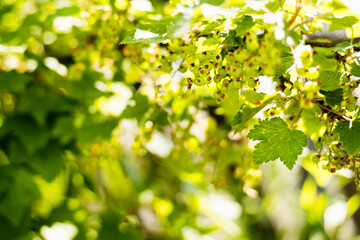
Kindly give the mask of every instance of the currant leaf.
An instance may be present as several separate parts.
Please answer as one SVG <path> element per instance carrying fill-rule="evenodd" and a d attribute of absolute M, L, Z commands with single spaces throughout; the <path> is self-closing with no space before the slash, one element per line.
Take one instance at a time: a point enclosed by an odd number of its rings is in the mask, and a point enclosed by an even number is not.
<path fill-rule="evenodd" d="M 255 25 L 255 22 L 254 22 L 252 17 L 246 15 L 235 21 L 235 23 L 238 27 L 236 29 L 236 36 L 240 36 L 239 37 L 243 35 L 250 29 Z"/>
<path fill-rule="evenodd" d="M 349 155 L 351 155 L 358 151 L 360 148 L 360 119 L 356 119 L 351 122 L 347 121 L 342 121 L 338 123 L 337 124 L 334 130 L 335 135 L 337 132 L 340 136 L 340 140 L 343 144 L 344 148 L 345 148 Z"/>
<path fill-rule="evenodd" d="M 243 104 L 240 109 L 234 117 L 233 121 L 232 122 L 232 127 L 234 128 L 234 132 L 236 133 L 241 131 L 242 130 L 246 127 L 246 123 L 252 118 L 260 111 L 266 106 L 271 103 L 275 96 L 271 96 L 267 95 L 262 95 L 264 96 L 262 100 L 257 101 L 258 105 L 248 102 L 247 104 Z"/>
<path fill-rule="evenodd" d="M 338 89 L 339 87 L 340 80 L 341 74 L 340 72 L 325 71 L 321 71 L 320 73 L 319 80 L 322 84 L 321 85 L 321 90 L 328 91 L 332 91 Z"/>
<path fill-rule="evenodd" d="M 351 70 L 350 72 L 353 76 L 357 77 L 360 77 L 360 66 L 358 64 L 354 63 L 349 65 L 351 66 Z"/>
<path fill-rule="evenodd" d="M 329 27 L 328 31 L 331 31 L 343 29 L 351 27 L 359 21 L 356 17 L 352 16 L 344 16 L 346 17 L 338 18 L 328 18 L 327 21 L 328 19 L 331 23 L 330 27 Z"/>
<path fill-rule="evenodd" d="M 332 106 L 340 105 L 343 99 L 343 90 L 341 89 L 335 89 L 337 90 L 329 91 L 325 91 L 321 90 L 320 93 L 324 95 L 326 98 L 326 103 Z"/>
<path fill-rule="evenodd" d="M 308 142 L 306 135 L 302 132 L 298 130 L 294 130 L 290 129 L 283 119 L 276 117 L 277 118 L 266 119 L 262 121 L 253 129 L 249 132 L 248 137 L 253 140 L 261 140 L 255 147 L 253 158 L 254 162 L 258 164 L 275 160 L 279 158 L 284 163 L 287 168 L 291 170 L 295 164 L 298 157 L 302 152 L 303 148 L 307 146 Z"/>

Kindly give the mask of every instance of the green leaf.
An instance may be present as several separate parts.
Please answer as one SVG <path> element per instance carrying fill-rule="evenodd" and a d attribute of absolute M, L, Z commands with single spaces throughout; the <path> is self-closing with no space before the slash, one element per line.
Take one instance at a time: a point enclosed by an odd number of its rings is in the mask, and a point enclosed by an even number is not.
<path fill-rule="evenodd" d="M 229 46 L 239 46 L 243 44 L 243 42 L 242 38 L 240 38 L 237 34 L 237 30 L 230 30 L 229 33 L 225 39 L 223 43 L 224 45 Z"/>
<path fill-rule="evenodd" d="M 54 126 L 52 130 L 52 135 L 55 137 L 59 138 L 60 142 L 64 144 L 68 143 L 71 140 L 75 137 L 75 133 L 74 120 L 72 117 L 58 117 L 56 121 Z"/>
<path fill-rule="evenodd" d="M 25 214 L 25 212 L 29 207 L 30 201 L 36 198 L 41 196 L 37 186 L 33 180 L 31 175 L 27 172 L 23 170 L 17 171 L 11 184 L 9 191 L 1 201 L 0 204 L 0 213 L 9 219 L 11 223 L 15 225 L 19 225 L 21 221 Z"/>
<path fill-rule="evenodd" d="M 19 74 L 15 71 L 11 71 L 9 72 L 0 72 L 0 92 L 3 91 L 7 91 L 18 92 L 24 89 L 26 85 L 31 79 L 31 77 L 25 74 Z"/>
<path fill-rule="evenodd" d="M 190 31 L 190 21 L 191 19 L 187 16 L 181 13 L 177 14 L 177 15 L 161 20 L 167 23 L 166 27 L 167 33 L 167 37 L 171 39 L 183 37 L 183 35 L 189 31 Z"/>
<path fill-rule="evenodd" d="M 171 39 L 181 37 L 190 30 L 190 17 L 187 16 L 181 13 L 170 17 L 166 17 L 160 20 L 156 21 L 152 20 L 148 20 L 147 23 L 143 23 L 139 24 L 130 32 L 129 32 L 125 38 L 120 44 L 130 44 L 144 41 L 147 43 L 158 43 L 170 40 Z"/>
<path fill-rule="evenodd" d="M 88 103 L 88 104 L 92 104 L 94 100 L 100 97 L 105 95 L 106 94 L 95 87 L 95 82 L 100 80 L 101 78 L 102 80 L 102 75 L 98 72 L 91 70 L 86 70 L 82 73 L 82 77 L 80 80 L 72 81 L 68 81 L 67 91 L 69 95 L 73 99 Z"/>
<path fill-rule="evenodd" d="M 36 151 L 36 150 L 45 146 L 49 139 L 49 133 L 47 129 L 38 125 L 32 118 L 25 116 L 16 116 L 18 117 L 8 118 L 4 124 L 0 129 L 0 136 L 5 136 L 5 135 L 14 133 L 20 140 L 24 145 L 28 152 L 32 152 Z"/>
<path fill-rule="evenodd" d="M 270 1 L 264 6 L 268 9 L 273 12 L 274 12 L 280 8 L 280 1 L 278 0 L 273 0 L 271 1 Z"/>
<path fill-rule="evenodd" d="M 201 33 L 201 35 L 207 35 L 220 28 L 223 28 L 223 26 L 219 24 L 219 20 L 222 20 L 220 19 L 215 22 L 211 22 L 205 27 Z"/>
<path fill-rule="evenodd" d="M 244 16 L 243 16 L 239 19 L 235 20 L 235 24 L 239 27 L 236 28 L 236 36 L 240 37 L 242 36 L 255 25 L 255 22 L 254 22 L 252 17 L 247 15 L 246 15 Z"/>
<path fill-rule="evenodd" d="M 276 69 L 276 76 L 280 76 L 284 74 L 294 63 L 294 58 L 292 54 L 291 49 L 289 46 L 281 44 L 280 47 L 280 56 L 281 64 L 279 69 Z"/>
<path fill-rule="evenodd" d="M 258 92 L 251 90 L 244 90 L 241 92 L 240 99 L 243 101 L 247 104 L 253 107 L 257 107 L 261 105 L 263 104 L 260 102 L 264 101 L 269 98 L 269 95 L 268 95 L 264 93 Z"/>
<path fill-rule="evenodd" d="M 321 71 L 318 80 L 322 83 L 321 86 L 321 90 L 328 91 L 332 91 L 338 89 L 339 87 L 340 80 L 342 73 L 338 72 L 326 71 Z"/>
<path fill-rule="evenodd" d="M 125 109 L 120 117 L 122 118 L 129 119 L 134 118 L 138 120 L 139 123 L 143 117 L 149 109 L 150 107 L 150 105 L 146 96 L 138 94 L 137 93 L 130 101 L 130 103 Z"/>
<path fill-rule="evenodd" d="M 286 31 L 286 35 L 292 39 L 294 41 L 295 45 L 301 44 L 300 43 L 303 38 L 302 36 L 295 31 L 291 30 L 287 30 L 289 31 Z M 279 2 L 278 0 L 277 2 Z"/>
<path fill-rule="evenodd" d="M 236 127 L 235 126 L 240 124 L 242 121 L 242 115 L 243 115 L 241 111 L 238 111 L 234 117 L 232 122 L 231 125 L 232 127 Z"/>
<path fill-rule="evenodd" d="M 258 164 L 275 160 L 279 158 L 291 171 L 299 155 L 301 155 L 303 148 L 307 146 L 308 142 L 306 135 L 302 132 L 298 130 L 294 130 L 290 129 L 283 119 L 277 117 L 275 118 L 267 119 L 262 121 L 251 130 L 248 135 L 248 138 L 261 141 L 256 145 L 253 158 L 255 163 Z"/>
<path fill-rule="evenodd" d="M 333 58 L 328 58 L 323 54 L 314 54 L 313 59 L 313 66 L 315 66 L 320 65 L 320 66 L 322 70 L 331 71 L 336 71 L 337 67 L 337 63 L 335 59 Z"/>
<path fill-rule="evenodd" d="M 343 90 L 341 89 L 335 89 L 337 90 L 330 91 L 326 91 L 320 90 L 320 93 L 324 95 L 326 98 L 326 103 L 332 106 L 340 105 L 343 99 Z"/>
<path fill-rule="evenodd" d="M 331 48 L 331 50 L 336 52 L 338 51 L 345 52 L 353 47 L 352 46 L 349 42 L 343 42 L 341 43 L 340 43 Z"/>
<path fill-rule="evenodd" d="M 337 124 L 334 130 L 334 133 L 340 135 L 340 140 L 345 148 L 349 155 L 352 155 L 360 150 L 360 119 L 356 119 L 351 122 L 349 121 L 342 121 L 338 123 Z"/>
<path fill-rule="evenodd" d="M 63 168 L 64 166 L 64 162 L 62 156 L 61 148 L 56 144 L 52 143 L 48 145 L 43 149 L 37 152 L 33 157 L 33 158 L 27 160 L 29 161 L 29 165 L 46 180 L 50 182 L 55 179 L 55 178 L 60 172 Z"/>
<path fill-rule="evenodd" d="M 359 21 L 356 17 L 352 16 L 344 16 L 346 17 L 338 18 L 327 18 L 331 23 L 329 27 L 328 31 L 331 31 L 343 29 L 352 27 L 355 24 Z"/>
<path fill-rule="evenodd" d="M 161 21 L 152 21 L 151 23 L 143 24 L 138 24 L 127 36 L 120 44 L 131 44 L 144 41 L 147 43 L 157 43 L 162 42 L 168 40 L 167 33 L 166 23 Z"/>
<path fill-rule="evenodd" d="M 3 152 L 0 148 L 0 166 L 7 165 L 10 163 L 8 158 L 4 151 Z"/>
<path fill-rule="evenodd" d="M 56 11 L 55 15 L 60 16 L 70 16 L 75 15 L 79 13 L 80 13 L 80 7 L 76 6 L 72 6 L 70 7 L 66 7 L 58 9 Z"/>
<path fill-rule="evenodd" d="M 304 130 L 304 133 L 309 136 L 318 134 L 325 125 L 324 126 L 324 121 L 320 121 L 319 115 L 321 114 L 321 109 L 319 106 L 315 105 L 313 105 L 315 106 L 311 109 L 304 108 L 303 112 L 301 114 L 302 123 L 301 124 Z"/>
<path fill-rule="evenodd" d="M 351 69 L 350 72 L 353 76 L 358 77 L 360 77 L 360 66 L 354 62 L 355 63 L 350 64 Z"/>
<path fill-rule="evenodd" d="M 51 92 L 47 92 L 43 89 L 35 88 L 29 88 L 26 92 L 19 100 L 18 109 L 20 113 L 28 113 L 32 115 L 38 122 L 42 124 L 46 122 L 46 117 L 51 113 L 59 113 L 68 111 L 73 108 L 73 104 L 69 100 L 64 97 Z"/>
<path fill-rule="evenodd" d="M 209 4 L 218 6 L 224 3 L 224 0 L 200 0 L 200 4 L 207 3 Z"/>
<path fill-rule="evenodd" d="M 81 127 L 79 128 L 78 133 L 78 142 L 81 144 L 90 142 L 96 139 L 109 139 L 111 136 L 112 132 L 117 125 L 119 120 L 118 119 L 114 119 L 106 120 L 98 119 L 98 116 L 87 116 Z"/>
<path fill-rule="evenodd" d="M 247 122 L 251 119 L 260 111 L 266 106 L 271 103 L 275 96 L 271 96 L 265 95 L 264 99 L 263 100 L 258 102 L 259 105 L 247 104 L 243 104 L 240 108 L 240 109 L 236 114 L 233 120 L 231 125 L 234 129 L 235 134 L 236 133 L 242 131 L 246 126 Z"/>
<path fill-rule="evenodd" d="M 53 142 L 45 147 L 33 153 L 28 152 L 21 144 L 15 143 L 11 144 L 9 151 L 9 157 L 12 164 L 25 164 L 35 171 L 37 173 L 43 177 L 46 181 L 51 182 L 58 174 L 64 167 L 64 163 L 62 155 L 62 151 L 59 145 Z"/>

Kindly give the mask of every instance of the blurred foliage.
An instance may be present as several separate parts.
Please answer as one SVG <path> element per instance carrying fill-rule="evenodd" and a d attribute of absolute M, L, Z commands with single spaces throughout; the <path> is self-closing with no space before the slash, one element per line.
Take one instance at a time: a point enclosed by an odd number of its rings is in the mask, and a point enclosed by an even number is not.
<path fill-rule="evenodd" d="M 336 176 L 313 167 L 311 157 L 304 153 L 302 160 L 291 172 L 277 161 L 259 168 L 252 162 L 254 143 L 246 138 L 246 131 L 235 134 L 231 130 L 232 119 L 238 110 L 239 99 L 231 94 L 218 106 L 207 89 L 197 89 L 194 94 L 185 94 L 177 72 L 171 76 L 157 71 L 148 71 L 156 67 L 149 57 L 155 49 L 150 44 L 160 40 L 151 38 L 134 41 L 125 34 L 136 34 L 135 28 L 145 31 L 150 29 L 161 37 L 161 41 L 180 36 L 188 30 L 191 23 L 202 17 L 201 7 L 207 5 L 230 7 L 245 5 L 244 1 L 203 0 L 175 16 L 168 15 L 183 1 L 139 0 L 55 0 L 1 0 L 0 5 L 0 233 L 0 239 L 167 239 L 216 239 L 351 239 L 357 237 L 360 224 L 359 211 L 360 194 L 352 192 L 354 188 L 347 174 Z M 255 123 L 250 119 L 260 110 L 253 106 L 247 110 L 251 116 L 245 116 L 251 126 Z M 254 20 L 244 19 L 237 34 L 247 30 Z M 338 1 L 334 1 L 325 6 L 333 10 L 344 6 Z M 265 6 L 274 11 L 280 7 L 275 0 Z M 313 117 L 309 112 L 309 127 L 313 127 Z M 330 18 L 335 28 L 342 24 Z M 136 44 L 124 46 L 119 42 Z M 169 17 L 160 20 L 161 15 Z"/>

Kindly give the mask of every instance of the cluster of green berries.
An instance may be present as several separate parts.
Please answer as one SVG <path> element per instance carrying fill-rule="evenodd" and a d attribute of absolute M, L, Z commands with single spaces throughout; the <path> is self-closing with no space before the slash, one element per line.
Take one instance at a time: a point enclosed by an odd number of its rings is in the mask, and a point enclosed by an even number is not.
<path fill-rule="evenodd" d="M 187 75 L 186 82 L 188 90 L 191 90 L 193 85 L 200 86 L 209 85 L 214 82 L 216 85 L 214 96 L 218 104 L 226 97 L 226 93 L 232 87 L 238 89 L 245 87 L 251 89 L 256 89 L 259 83 L 258 79 L 261 75 L 266 76 L 273 76 L 276 69 L 280 67 L 280 52 L 276 46 L 276 41 L 272 33 L 267 33 L 261 39 L 254 33 L 248 32 L 243 36 L 244 42 L 241 46 L 229 49 L 218 49 L 197 53 L 197 47 L 195 43 L 175 42 L 168 47 L 168 54 L 166 57 L 162 56 L 160 60 L 162 70 L 169 73 L 174 70 L 172 62 L 182 60 L 177 70 Z"/>
<path fill-rule="evenodd" d="M 348 155 L 346 150 L 344 149 L 342 144 L 338 141 L 338 137 L 331 133 L 325 133 L 322 139 L 321 136 L 318 141 L 315 145 L 323 145 L 322 147 L 325 153 L 319 153 L 313 156 L 313 161 L 315 164 L 319 164 L 321 168 L 326 169 L 333 173 L 341 169 L 350 167 L 351 161 Z"/>
<path fill-rule="evenodd" d="M 342 89 L 343 89 L 343 100 L 340 105 L 342 110 L 343 109 L 346 110 L 350 112 L 354 111 L 356 107 L 356 104 L 358 97 L 353 95 L 353 91 L 359 86 L 359 80 L 354 80 L 343 84 L 344 85 Z"/>

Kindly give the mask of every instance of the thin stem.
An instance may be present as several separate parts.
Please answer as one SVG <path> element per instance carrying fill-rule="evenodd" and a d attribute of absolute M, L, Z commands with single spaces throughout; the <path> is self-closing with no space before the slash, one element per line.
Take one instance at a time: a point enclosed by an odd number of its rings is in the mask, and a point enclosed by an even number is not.
<path fill-rule="evenodd" d="M 315 102 L 319 107 L 329 112 L 331 112 L 339 116 L 348 121 L 352 121 L 354 120 L 350 118 L 335 111 L 324 106 L 318 102 Z"/>
<path fill-rule="evenodd" d="M 326 17 L 330 15 L 329 13 L 325 13 L 319 16 L 317 16 L 310 18 L 306 19 L 292 27 L 291 30 L 293 30 L 297 28 L 298 27 L 302 26 L 304 24 L 312 22 L 317 19 L 321 19 Z"/>
<path fill-rule="evenodd" d="M 225 24 L 219 22 L 215 20 L 214 22 L 230 30 L 233 29 L 233 28 Z"/>
<path fill-rule="evenodd" d="M 304 109 L 303 107 L 299 112 L 295 119 L 290 127 L 292 129 L 294 125 L 298 120 L 299 119 L 301 114 Z"/>
<path fill-rule="evenodd" d="M 297 0 L 296 7 L 295 11 L 291 19 L 289 20 L 288 25 L 287 27 L 289 28 L 295 21 L 302 7 L 302 3 L 300 2 L 303 0 Z"/>
<path fill-rule="evenodd" d="M 179 66 L 176 70 L 174 70 L 173 74 L 171 76 L 170 83 L 171 81 L 175 75 L 179 70 L 182 64 L 184 63 L 185 59 L 186 58 L 182 59 L 182 60 Z"/>
<path fill-rule="evenodd" d="M 282 11 L 284 11 L 283 7 L 282 0 L 279 0 Z"/>
<path fill-rule="evenodd" d="M 314 19 L 315 18 L 311 18 L 306 20 L 305 20 L 298 24 L 294 25 L 291 29 L 292 30 L 296 29 L 298 27 L 302 26 L 302 25 L 313 21 Z"/>

